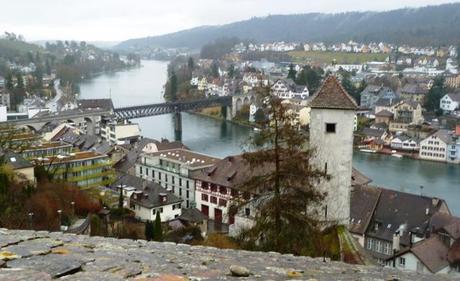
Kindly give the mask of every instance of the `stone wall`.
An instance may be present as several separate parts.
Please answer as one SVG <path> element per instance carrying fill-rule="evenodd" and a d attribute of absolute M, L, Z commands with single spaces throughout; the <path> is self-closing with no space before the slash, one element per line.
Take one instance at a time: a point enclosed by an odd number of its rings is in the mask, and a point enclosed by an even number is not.
<path fill-rule="evenodd" d="M 191 280 L 303 280 L 411 280 L 416 281 L 449 280 L 445 277 L 407 273 L 385 268 L 349 265 L 337 262 L 324 262 L 320 259 L 316 259 L 271 253 L 225 250 L 213 248 L 170 243 L 161 243 L 86 236 L 80 235 L 0 229 L 0 281 L 21 280 L 31 280 L 40 281 L 56 279 L 61 280 L 97 280 L 101 281 L 136 280 Z M 231 275 L 250 275 L 247 277 L 237 277 Z"/>

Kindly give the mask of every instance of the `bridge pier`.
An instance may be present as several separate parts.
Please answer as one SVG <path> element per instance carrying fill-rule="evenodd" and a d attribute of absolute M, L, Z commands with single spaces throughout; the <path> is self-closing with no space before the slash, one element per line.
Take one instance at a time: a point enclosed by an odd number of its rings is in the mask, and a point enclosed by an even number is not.
<path fill-rule="evenodd" d="M 221 109 L 221 117 L 226 120 L 229 121 L 231 121 L 233 116 L 232 115 L 232 107 L 228 106 L 222 106 Z"/>
<path fill-rule="evenodd" d="M 178 141 L 182 141 L 182 121 L 181 114 L 180 112 L 176 112 L 175 114 L 174 112 L 174 126 L 175 140 Z"/>

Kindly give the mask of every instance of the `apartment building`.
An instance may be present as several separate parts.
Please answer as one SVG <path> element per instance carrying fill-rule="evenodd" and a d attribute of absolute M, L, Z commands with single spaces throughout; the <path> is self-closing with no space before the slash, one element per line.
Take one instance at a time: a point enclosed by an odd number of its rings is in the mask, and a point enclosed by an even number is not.
<path fill-rule="evenodd" d="M 136 176 L 159 184 L 167 190 L 179 197 L 183 199 L 183 208 L 193 208 L 196 206 L 195 189 L 195 179 L 191 178 L 192 173 L 196 172 L 214 165 L 219 159 L 206 155 L 198 153 L 185 149 L 173 149 L 150 153 L 145 153 L 141 154 L 140 159 L 136 164 Z"/>
<path fill-rule="evenodd" d="M 84 152 L 79 152 L 71 153 L 68 155 L 60 155 L 48 157 L 39 157 L 34 159 L 35 165 L 43 165 L 44 168 L 54 175 L 56 180 L 63 180 L 75 184 L 80 187 L 85 188 L 104 186 L 108 185 L 114 181 L 114 173 L 111 166 L 112 164 L 108 156 L 91 151 L 86 151 Z"/>

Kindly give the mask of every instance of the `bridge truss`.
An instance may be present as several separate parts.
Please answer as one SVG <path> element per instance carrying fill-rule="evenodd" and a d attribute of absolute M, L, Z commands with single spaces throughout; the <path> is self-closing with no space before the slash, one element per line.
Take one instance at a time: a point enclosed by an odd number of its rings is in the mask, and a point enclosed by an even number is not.
<path fill-rule="evenodd" d="M 232 97 L 228 96 L 224 97 L 215 97 L 206 99 L 184 102 L 169 102 L 158 104 L 143 105 L 137 106 L 133 106 L 118 108 L 114 109 L 115 116 L 119 119 L 132 119 L 153 116 L 179 112 L 195 110 L 209 107 L 218 106 L 232 106 Z"/>

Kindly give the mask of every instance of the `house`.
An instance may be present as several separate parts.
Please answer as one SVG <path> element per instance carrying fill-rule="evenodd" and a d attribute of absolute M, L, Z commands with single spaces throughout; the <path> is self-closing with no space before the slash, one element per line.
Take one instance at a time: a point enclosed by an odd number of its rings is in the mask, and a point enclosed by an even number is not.
<path fill-rule="evenodd" d="M 45 142 L 38 144 L 33 145 L 19 151 L 18 152 L 26 159 L 32 159 L 40 157 L 44 158 L 45 157 L 60 155 L 69 155 L 73 150 L 73 146 L 63 142 L 58 141 L 54 142 Z"/>
<path fill-rule="evenodd" d="M 158 212 L 160 215 L 161 222 L 166 222 L 177 218 L 181 215 L 182 207 L 181 209 L 182 199 L 169 192 L 156 183 L 150 182 L 145 185 L 145 187 L 138 189 L 138 184 L 135 190 L 131 195 L 129 199 L 129 208 L 134 212 L 137 219 L 144 221 L 154 221 Z"/>
<path fill-rule="evenodd" d="M 271 87 L 272 94 L 280 98 L 285 99 L 292 99 L 294 98 L 305 99 L 309 97 L 309 91 L 307 87 L 298 85 L 291 79 L 278 79 Z"/>
<path fill-rule="evenodd" d="M 9 111 L 11 108 L 11 102 L 10 93 L 5 89 L 0 88 L 0 105 L 6 106 Z"/>
<path fill-rule="evenodd" d="M 396 106 L 403 102 L 404 101 L 399 98 L 391 99 L 379 98 L 375 104 L 375 113 L 377 113 L 384 110 L 388 111 L 394 114 Z"/>
<path fill-rule="evenodd" d="M 150 153 L 142 153 L 139 160 L 136 164 L 136 176 L 159 184 L 164 188 L 179 197 L 183 199 L 183 208 L 194 208 L 196 200 L 195 195 L 195 179 L 191 177 L 194 172 L 204 169 L 213 165 L 219 161 L 219 159 L 185 149 L 173 149 Z"/>
<path fill-rule="evenodd" d="M 201 212 L 212 220 L 218 223 L 234 224 L 234 216 L 229 215 L 229 210 L 232 199 L 240 197 L 241 191 L 241 185 L 253 175 L 254 171 L 251 171 L 249 165 L 243 157 L 239 155 L 237 156 L 229 156 L 217 162 L 211 167 L 195 172 L 193 176 L 196 183 L 196 192 L 195 196 L 196 202 L 196 206 Z M 247 200 L 251 199 L 251 194 L 245 193 L 243 197 Z M 255 190 L 252 196 L 257 193 Z"/>
<path fill-rule="evenodd" d="M 416 84 L 406 84 L 400 91 L 401 98 L 418 102 L 422 103 L 423 102 L 425 97 L 428 93 L 429 89 L 418 83 L 414 83 Z"/>
<path fill-rule="evenodd" d="M 418 151 L 419 149 L 419 145 L 420 141 L 416 138 L 411 138 L 411 137 L 404 134 L 400 134 L 396 136 L 391 140 L 390 147 L 395 150 L 414 151 Z"/>
<path fill-rule="evenodd" d="M 416 243 L 412 246 L 400 251 L 394 256 L 386 260 L 387 265 L 394 264 L 394 267 L 403 270 L 415 271 L 418 273 L 448 274 L 452 271 L 448 258 L 449 251 L 449 247 L 444 243 L 439 235 L 432 235 L 432 236 Z"/>
<path fill-rule="evenodd" d="M 360 107 L 363 108 L 373 108 L 375 107 L 375 103 L 380 99 L 396 99 L 397 97 L 396 93 L 394 91 L 387 87 L 372 85 L 368 85 L 363 91 L 360 95 Z"/>
<path fill-rule="evenodd" d="M 451 113 L 457 110 L 460 110 L 460 93 L 448 93 L 441 98 L 440 103 L 440 109 L 444 111 L 443 112 L 447 113 Z"/>
<path fill-rule="evenodd" d="M 458 148 L 458 136 L 452 131 L 441 129 L 436 132 L 428 137 L 422 140 L 420 144 L 420 150 L 419 155 L 420 159 L 436 161 L 456 163 L 460 163 L 458 156 L 459 153 Z"/>
<path fill-rule="evenodd" d="M 448 75 L 445 79 L 445 85 L 451 88 L 460 88 L 460 74 L 455 74 L 457 75 Z"/>
<path fill-rule="evenodd" d="M 392 265 L 397 268 L 403 270 L 415 271 L 419 273 L 445 274 L 456 277 L 460 276 L 460 230 L 460 218 L 442 213 L 437 213 L 430 219 L 429 223 L 431 231 L 430 235 L 424 239 L 416 241 L 414 238 L 412 246 L 401 249 L 392 257 L 387 260 L 387 264 Z"/>
<path fill-rule="evenodd" d="M 0 153 L 0 157 L 2 157 L 6 164 L 12 168 L 16 175 L 17 175 L 21 178 L 23 178 L 25 182 L 34 186 L 35 186 L 36 182 L 34 166 L 31 162 L 23 158 L 20 154 L 11 152 L 7 152 L 5 153 Z"/>
<path fill-rule="evenodd" d="M 423 123 L 424 119 L 423 120 L 422 109 L 420 102 L 406 100 L 397 104 L 394 108 L 394 117 L 390 124 L 389 129 L 391 132 L 395 132 L 402 131 L 402 132 L 407 131 L 409 125 L 419 125 Z"/>
<path fill-rule="evenodd" d="M 381 150 L 383 147 L 385 143 L 385 141 L 388 136 L 386 129 L 368 128 L 367 127 L 362 130 L 361 134 L 363 137 L 361 144 L 366 145 L 371 149 L 377 150 Z"/>
<path fill-rule="evenodd" d="M 111 121 L 105 122 L 101 122 L 100 133 L 101 137 L 108 142 L 113 145 L 118 144 L 116 145 L 128 144 L 136 142 L 140 137 L 140 129 L 139 124 L 135 123 L 126 120 L 123 122 Z"/>
<path fill-rule="evenodd" d="M 431 228 L 429 223 L 431 218 L 437 214 L 451 215 L 447 204 L 444 200 L 433 197 L 424 196 L 397 191 L 378 187 L 364 185 L 362 186 L 354 186 L 351 193 L 351 204 L 349 229 L 352 234 L 365 249 L 367 253 L 380 263 L 385 264 L 387 260 L 393 256 L 393 249 L 401 249 L 412 246 L 415 243 L 422 240 L 430 234 Z"/>
<path fill-rule="evenodd" d="M 394 114 L 391 112 L 385 109 L 380 111 L 375 114 L 375 123 L 383 123 L 387 125 L 389 125 L 391 120 L 393 119 Z"/>

